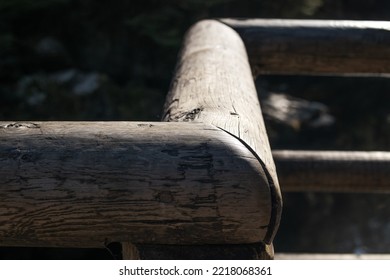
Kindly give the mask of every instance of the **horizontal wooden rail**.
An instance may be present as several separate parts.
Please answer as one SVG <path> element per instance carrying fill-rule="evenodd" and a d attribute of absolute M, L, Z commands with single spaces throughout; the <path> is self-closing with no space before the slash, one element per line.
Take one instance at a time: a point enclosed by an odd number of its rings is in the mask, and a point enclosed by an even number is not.
<path fill-rule="evenodd" d="M 294 151 L 281 150 L 277 151 L 273 151 L 274 160 L 277 167 L 279 179 L 284 192 L 310 191 L 329 192 L 349 192 L 390 193 L 390 152 L 358 152 L 336 151 Z"/>
<path fill-rule="evenodd" d="M 266 73 L 289 74 L 358 73 L 390 73 L 390 22 L 378 21 L 354 21 L 332 20 L 292 20 L 270 19 L 220 19 L 226 24 L 234 28 L 242 37 L 247 49 L 252 68 L 256 74 Z"/>
<path fill-rule="evenodd" d="M 267 182 L 261 165 L 254 154 L 238 139 L 212 125 L 197 123 L 179 123 L 103 122 L 48 122 L 18 123 L 0 122 L 0 246 L 22 246 L 101 247 L 110 242 L 127 242 L 149 244 L 229 244 L 261 242 L 268 228 L 271 211 L 271 200 Z"/>

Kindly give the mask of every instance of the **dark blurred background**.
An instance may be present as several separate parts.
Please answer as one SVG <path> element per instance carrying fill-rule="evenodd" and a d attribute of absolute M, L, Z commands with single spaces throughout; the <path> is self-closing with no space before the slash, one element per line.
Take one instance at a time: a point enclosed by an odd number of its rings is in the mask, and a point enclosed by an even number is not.
<path fill-rule="evenodd" d="M 202 18 L 225 17 L 380 20 L 390 20 L 390 2 L 385 0 L 354 1 L 350 0 L 289 0 L 281 1 L 219 0 L 203 1 L 191 0 L 143 1 L 41 0 L 0 0 L 0 120 L 143 120 L 158 121 L 173 72 L 178 51 L 185 31 L 194 23 Z M 383 75 L 375 77 L 355 77 L 261 76 L 256 82 L 264 113 L 272 149 L 366 150 L 390 150 L 390 79 Z M 280 252 L 365 253 L 390 253 L 390 197 L 386 195 L 370 194 L 290 193 L 284 194 L 284 209 L 280 229 L 275 242 L 275 251 Z M 117 257 L 117 248 L 102 250 L 0 248 L 1 259 L 108 259 Z M 273 108 L 273 101 L 281 99 L 291 101 L 294 105 L 285 119 Z"/>

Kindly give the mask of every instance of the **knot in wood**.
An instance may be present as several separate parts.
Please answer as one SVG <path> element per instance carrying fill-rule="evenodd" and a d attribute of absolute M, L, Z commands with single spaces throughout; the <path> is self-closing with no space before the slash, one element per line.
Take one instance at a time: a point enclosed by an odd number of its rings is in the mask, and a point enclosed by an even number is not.
<path fill-rule="evenodd" d="M 7 129 L 8 128 L 23 128 L 21 129 L 26 128 L 39 128 L 41 127 L 37 124 L 33 123 L 21 123 L 15 122 L 17 123 L 12 123 L 1 126 L 1 128 Z"/>

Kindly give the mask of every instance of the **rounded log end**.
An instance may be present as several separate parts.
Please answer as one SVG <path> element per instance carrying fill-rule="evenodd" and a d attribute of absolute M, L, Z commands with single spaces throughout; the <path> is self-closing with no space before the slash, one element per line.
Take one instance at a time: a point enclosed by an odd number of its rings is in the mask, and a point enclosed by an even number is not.
<path fill-rule="evenodd" d="M 226 52 L 231 52 L 231 55 L 238 55 L 242 56 L 246 59 L 248 59 L 244 44 L 237 32 L 227 25 L 216 20 L 205 19 L 198 22 L 191 26 L 189 30 L 187 31 L 181 53 L 179 56 L 183 59 L 189 56 L 209 51 Z"/>
<path fill-rule="evenodd" d="M 217 185 L 217 190 L 220 194 L 217 201 L 219 210 L 223 218 L 223 231 L 226 242 L 237 243 L 238 240 L 229 240 L 233 231 L 235 236 L 242 238 L 241 243 L 248 243 L 263 242 L 271 245 L 275 231 L 277 230 L 279 219 L 273 215 L 279 215 L 280 200 L 275 200 L 275 187 L 272 182 L 268 172 L 264 165 L 252 149 L 241 140 L 234 135 L 220 129 L 220 133 L 218 136 L 219 146 L 212 149 L 223 149 L 229 159 L 230 163 L 229 168 L 222 172 L 226 174 L 227 178 L 230 182 L 227 187 L 219 189 Z"/>
<path fill-rule="evenodd" d="M 0 237 L 2 246 L 93 247 L 101 247 L 112 242 L 128 242 L 136 244 L 245 244 L 261 242 L 268 243 L 267 236 L 274 231 L 273 216 L 273 198 L 267 175 L 257 157 L 240 139 L 213 125 L 198 123 L 130 123 L 126 122 L 108 123 L 69 122 L 55 123 L 39 122 L 39 129 L 10 129 L 3 132 L 0 153 L 6 156 L 1 168 L 0 193 L 3 202 L 0 208 L 3 214 L 0 218 Z"/>

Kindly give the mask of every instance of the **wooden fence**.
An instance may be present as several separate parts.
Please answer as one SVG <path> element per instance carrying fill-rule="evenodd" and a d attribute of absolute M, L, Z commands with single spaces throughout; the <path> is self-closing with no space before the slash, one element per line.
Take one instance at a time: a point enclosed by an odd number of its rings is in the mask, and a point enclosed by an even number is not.
<path fill-rule="evenodd" d="M 0 122 L 0 246 L 87 247 L 104 247 L 111 243 L 122 243 L 123 258 L 242 259 L 248 258 L 265 259 L 273 258 L 272 242 L 278 228 L 282 207 L 281 195 L 274 160 L 281 172 L 277 173 L 285 191 L 319 190 L 326 191 L 389 191 L 389 153 L 360 153 L 271 151 L 252 75 L 268 72 L 313 73 L 388 72 L 390 55 L 388 23 L 335 21 L 233 20 L 203 20 L 195 24 L 186 35 L 166 102 L 162 122 Z M 328 187 L 320 180 L 321 176 L 332 176 L 334 180 Z M 360 180 L 362 172 L 369 175 Z"/>

